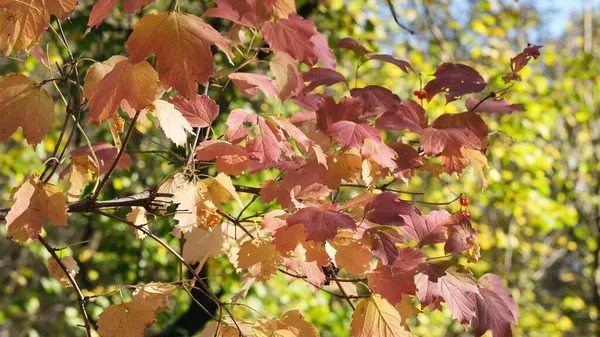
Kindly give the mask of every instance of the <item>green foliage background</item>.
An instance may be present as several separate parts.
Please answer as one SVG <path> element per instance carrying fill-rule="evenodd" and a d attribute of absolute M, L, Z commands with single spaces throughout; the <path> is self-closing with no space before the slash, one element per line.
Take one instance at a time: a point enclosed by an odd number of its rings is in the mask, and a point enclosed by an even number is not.
<path fill-rule="evenodd" d="M 413 37 L 394 23 L 386 3 L 374 0 L 345 2 L 341 0 L 328 1 L 326 5 L 301 0 L 296 3 L 300 13 L 312 19 L 332 44 L 344 36 L 359 39 L 370 49 L 385 52 L 409 61 L 422 75 L 424 83 L 440 62 L 463 62 L 474 66 L 497 90 L 504 87 L 500 78 L 509 70 L 509 59 L 529 43 L 544 44 L 541 57 L 522 72 L 523 79 L 505 96 L 512 103 L 523 103 L 528 110 L 525 114 L 486 116 L 493 133 L 488 155 L 490 169 L 485 172 L 490 186 L 483 192 L 481 179 L 469 170 L 459 179 L 445 175 L 440 179 L 426 175 L 414 178 L 405 190 L 425 192 L 423 200 L 437 202 L 451 200 L 453 193 L 467 192 L 482 251 L 481 262 L 469 265 L 477 276 L 493 271 L 505 279 L 521 309 L 521 318 L 516 336 L 599 336 L 600 286 L 600 177 L 600 61 L 600 38 L 585 40 L 583 17 L 574 16 L 561 36 L 548 38 L 548 15 L 525 3 L 508 1 L 437 1 L 397 2 L 396 9 L 402 23 L 417 31 Z M 49 229 L 48 240 L 55 246 L 74 244 L 61 253 L 74 256 L 82 269 L 77 282 L 91 294 L 111 294 L 95 298 L 88 308 L 94 320 L 104 307 L 130 297 L 130 290 L 117 291 L 117 286 L 177 279 L 177 266 L 164 249 L 149 240 L 138 241 L 126 226 L 92 215 L 72 215 L 68 229 Z M 37 241 L 22 246 L 7 240 L 0 240 L 0 336 L 83 336 L 74 293 L 47 275 L 46 264 L 49 255 Z M 296 307 L 326 336 L 348 336 L 351 311 L 346 303 L 322 293 L 314 295 L 301 281 L 288 285 L 282 275 L 264 283 L 254 285 L 244 303 L 267 316 L 276 316 Z M 84 0 L 65 27 L 75 53 L 100 62 L 124 51 L 124 44 L 133 24 L 145 13 L 165 10 L 169 4 L 163 0 L 134 15 L 124 15 L 116 9 L 100 28 L 84 36 L 87 20 L 93 1 Z M 17 134 L 0 146 L 0 208 L 11 206 L 10 191 L 32 172 L 37 172 L 54 147 L 59 128 L 34 150 Z M 155 154 L 132 154 L 135 164 L 129 172 L 120 171 L 102 195 L 106 199 L 131 194 L 158 184 L 175 166 Z M 357 85 L 378 84 L 391 88 L 405 100 L 421 85 L 418 76 L 407 76 L 393 66 L 369 62 L 360 69 Z M 415 336 L 470 336 L 446 311 L 420 314 L 410 325 Z M 241 286 L 233 268 L 223 258 L 209 261 L 211 285 L 228 300 Z M 0 73 L 25 72 L 37 79 L 48 78 L 48 72 L 33 56 L 19 55 L 18 59 L 0 59 Z M 288 114 L 299 110 L 294 104 L 266 103 L 258 99 L 249 102 L 231 89 L 224 92 L 231 105 L 223 111 L 246 105 L 258 111 Z M 161 149 L 152 139 L 180 154 L 149 120 L 131 142 L 139 151 Z M 171 311 L 162 313 L 152 331 L 159 331 L 186 310 L 189 300 L 187 294 L 178 291 Z M 48 32 L 40 45 L 48 51 L 52 64 L 67 58 L 55 35 Z M 431 119 L 444 112 L 461 112 L 464 108 L 458 101 L 445 106 L 441 96 L 425 106 Z M 357 59 L 348 51 L 338 51 L 338 71 L 353 79 Z M 157 235 L 169 239 L 173 221 L 159 218 L 150 227 Z M 182 11 L 200 14 L 213 4 L 197 1 L 179 1 Z M 108 130 L 86 125 L 86 133 L 95 141 L 112 142 Z M 587 13 L 592 16 L 592 37 L 600 36 L 598 13 Z M 243 184 L 259 186 L 265 176 L 246 177 Z M 257 314 L 240 306 L 237 313 L 244 318 L 257 319 Z M 224 33 L 231 24 L 220 20 L 207 20 Z M 64 117 L 64 105 L 57 102 L 57 127 Z M 84 139 L 76 139 L 76 147 L 84 145 Z M 448 209 L 455 212 L 457 204 Z"/>

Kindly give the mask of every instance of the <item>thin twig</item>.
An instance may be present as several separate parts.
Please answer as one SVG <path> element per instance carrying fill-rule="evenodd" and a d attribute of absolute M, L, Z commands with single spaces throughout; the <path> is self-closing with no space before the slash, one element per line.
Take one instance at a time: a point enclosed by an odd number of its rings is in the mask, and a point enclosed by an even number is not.
<path fill-rule="evenodd" d="M 66 276 L 73 287 L 77 294 L 78 298 L 79 309 L 84 321 L 85 330 L 88 337 L 92 337 L 91 330 L 91 324 L 89 320 L 85 306 L 86 302 L 86 298 L 82 293 L 77 283 L 73 277 L 69 272 L 65 266 L 57 255 L 54 248 L 47 243 L 41 236 L 38 236 L 38 239 L 41 243 L 51 255 L 58 264 Z"/>

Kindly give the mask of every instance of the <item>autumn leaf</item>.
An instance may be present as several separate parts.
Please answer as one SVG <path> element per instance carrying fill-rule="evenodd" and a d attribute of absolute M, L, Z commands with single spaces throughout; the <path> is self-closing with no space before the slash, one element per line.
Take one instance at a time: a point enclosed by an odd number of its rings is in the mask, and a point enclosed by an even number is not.
<path fill-rule="evenodd" d="M 391 266 L 398 256 L 398 248 L 395 244 L 407 242 L 406 240 L 395 228 L 386 226 L 376 226 L 366 230 L 363 237 L 370 245 L 374 256 L 380 259 L 385 266 Z"/>
<path fill-rule="evenodd" d="M 398 312 L 389 302 L 377 295 L 371 295 L 370 297 L 361 301 L 357 306 L 355 311 L 352 316 L 351 329 L 351 335 L 354 337 L 409 337 L 410 335 L 408 331 L 403 328 L 403 321 Z"/>
<path fill-rule="evenodd" d="M 372 52 L 365 47 L 358 41 L 352 38 L 347 37 L 340 40 L 336 43 L 335 47 L 338 48 L 347 49 L 352 50 L 355 54 L 359 56 L 363 56 L 371 53 Z"/>
<path fill-rule="evenodd" d="M 512 72 L 503 77 L 504 83 L 508 83 L 514 80 L 521 81 L 521 76 L 517 73 L 524 68 L 532 58 L 536 59 L 541 55 L 539 50 L 544 46 L 539 46 L 528 43 L 527 47 L 523 51 L 513 58 L 511 58 L 511 62 L 510 64 Z"/>
<path fill-rule="evenodd" d="M 485 88 L 486 82 L 476 70 L 464 64 L 446 63 L 442 63 L 436 70 L 434 74 L 435 79 L 427 83 L 423 90 L 427 93 L 427 100 L 429 101 L 437 94 L 441 92 L 446 93 L 446 104 L 455 100 L 461 96 L 470 93 L 475 93 L 479 92 Z"/>
<path fill-rule="evenodd" d="M 177 109 L 189 123 L 193 127 L 210 127 L 212 122 L 218 117 L 219 111 L 219 107 L 216 102 L 206 95 L 200 95 L 196 94 L 189 100 L 182 96 L 178 96 L 174 98 L 170 98 L 168 102 L 174 105 L 175 109 Z"/>
<path fill-rule="evenodd" d="M 123 337 L 144 337 L 144 329 L 152 325 L 157 320 L 155 312 L 149 307 L 142 302 L 138 301 L 132 301 L 125 303 L 112 305 L 104 309 L 98 318 L 97 324 L 98 328 L 97 332 L 102 337 L 112 337 L 116 336 Z"/>
<path fill-rule="evenodd" d="M 257 89 L 263 92 L 264 96 L 268 98 L 273 98 L 278 96 L 279 90 L 274 80 L 273 80 L 267 76 L 259 74 L 247 73 L 236 72 L 228 75 L 228 77 L 235 85 L 239 90 L 247 94 L 252 98 L 257 95 Z"/>
<path fill-rule="evenodd" d="M 251 162 L 247 153 L 244 147 L 217 140 L 209 140 L 201 143 L 196 150 L 196 158 L 203 161 L 215 159 L 216 157 L 216 163 L 215 163 L 217 171 L 230 175 L 238 176 L 251 166 Z"/>
<path fill-rule="evenodd" d="M 91 10 L 87 26 L 90 27 L 99 27 L 103 20 L 108 16 L 115 6 L 118 0 L 98 0 Z M 123 0 L 123 4 L 122 8 L 123 12 L 128 13 L 132 13 L 151 3 L 155 2 L 157 0 Z"/>
<path fill-rule="evenodd" d="M 366 139 L 374 140 L 376 142 L 381 142 L 381 136 L 380 131 L 376 129 L 367 123 L 357 123 L 349 121 L 339 121 L 330 126 L 327 130 L 328 135 L 335 138 L 337 144 L 341 146 L 342 150 L 346 150 L 350 148 L 362 148 Z"/>
<path fill-rule="evenodd" d="M 123 61 L 127 60 L 127 58 L 123 56 L 119 55 L 113 55 L 108 60 L 101 62 L 96 62 L 89 67 L 85 75 L 83 88 L 84 90 L 84 95 L 87 99 L 91 99 L 93 93 L 95 89 L 100 82 L 107 74 L 111 72 L 115 65 Z"/>
<path fill-rule="evenodd" d="M 414 272 L 401 272 L 392 274 L 392 273 L 388 267 L 381 265 L 378 268 L 367 274 L 367 278 L 369 287 L 375 294 L 378 294 L 392 305 L 396 305 L 402 300 L 403 294 L 407 294 L 414 295 L 416 291 L 416 287 L 414 281 Z"/>
<path fill-rule="evenodd" d="M 155 99 L 158 92 L 158 76 L 156 72 L 148 62 L 144 60 L 133 62 L 129 59 L 125 59 L 115 64 L 113 68 L 97 83 L 89 100 L 90 110 L 89 117 L 89 121 L 98 124 L 102 121 L 114 115 L 119 107 L 131 117 L 137 112 L 150 105 Z M 116 62 L 109 59 L 106 63 Z"/>
<path fill-rule="evenodd" d="M 461 212 L 453 213 L 448 219 L 446 219 L 442 225 L 446 231 L 448 237 L 445 244 L 444 249 L 445 254 L 451 254 L 463 252 L 471 249 L 476 245 L 475 238 L 479 235 L 473 227 L 468 217 Z"/>
<path fill-rule="evenodd" d="M 194 263 L 198 262 L 200 266 L 204 265 L 208 258 L 220 254 L 224 239 L 224 234 L 220 226 L 216 226 L 211 230 L 207 230 L 203 228 L 193 228 L 191 232 L 188 233 L 184 236 L 185 240 L 182 257 L 189 263 Z"/>
<path fill-rule="evenodd" d="M 158 118 L 159 124 L 166 136 L 178 146 L 184 146 L 187 139 L 187 133 L 193 134 L 193 130 L 188 120 L 183 116 L 181 112 L 177 110 L 173 104 L 163 100 L 155 100 L 151 106 L 145 109 L 145 110 Z"/>
<path fill-rule="evenodd" d="M 143 207 L 132 207 L 132 211 L 126 215 L 126 220 L 131 222 L 135 226 L 142 226 L 148 231 L 148 227 L 147 210 Z M 142 230 L 135 228 L 135 234 L 137 239 L 142 239 L 146 237 L 146 233 Z"/>
<path fill-rule="evenodd" d="M 364 211 L 365 218 L 370 221 L 377 224 L 381 225 L 400 226 L 398 227 L 407 226 L 412 227 L 411 225 L 416 221 L 420 221 L 420 212 L 412 205 L 406 202 L 398 201 L 399 194 L 391 192 L 383 192 L 365 206 Z"/>
<path fill-rule="evenodd" d="M 74 201 L 79 200 L 81 193 L 90 181 L 90 171 L 93 180 L 97 179 L 99 173 L 98 168 L 92 159 L 89 154 L 81 154 L 71 159 L 71 166 L 70 175 L 66 185 L 67 201 Z"/>
<path fill-rule="evenodd" d="M 468 98 L 465 103 L 466 108 L 470 112 L 500 113 L 504 113 L 511 114 L 514 112 L 525 112 L 526 110 L 522 104 L 511 104 L 505 99 L 489 99 L 482 102 L 476 99 L 472 98 Z"/>
<path fill-rule="evenodd" d="M 49 26 L 51 15 L 61 19 L 73 12 L 78 0 L 0 0 L 0 28 L 0 52 L 5 56 L 11 55 L 13 49 L 18 52 L 24 50 L 28 50 L 34 46 L 40 39 Z"/>
<path fill-rule="evenodd" d="M 329 204 L 319 207 L 307 207 L 300 210 L 288 218 L 287 221 L 289 225 L 304 224 L 305 231 L 308 240 L 312 240 L 316 242 L 323 242 L 336 236 L 338 228 L 344 228 L 355 229 L 356 227 L 355 221 L 349 215 L 339 212 L 334 205 Z"/>
<path fill-rule="evenodd" d="M 59 281 L 62 287 L 67 288 L 73 286 L 68 277 L 64 272 L 60 265 L 54 257 L 48 258 L 48 266 L 47 266 L 49 274 L 54 278 Z M 73 277 L 79 272 L 79 268 L 76 262 L 72 256 L 65 256 L 60 258 L 60 262 L 66 268 L 68 273 Z"/>
<path fill-rule="evenodd" d="M 371 257 L 371 251 L 361 242 L 356 240 L 352 240 L 348 242 L 332 242 L 331 245 L 336 250 L 334 259 L 338 267 L 344 269 L 351 274 L 356 275 L 361 275 L 367 272 L 371 269 L 370 263 Z"/>
<path fill-rule="evenodd" d="M 254 28 L 256 28 L 259 24 L 254 3 L 252 4 L 246 0 L 217 0 L 216 2 L 217 6 L 206 10 L 205 14 L 210 17 L 216 17 L 230 20 L 239 25 Z"/>
<path fill-rule="evenodd" d="M 452 318 L 456 319 L 462 324 L 468 324 L 476 314 L 476 307 L 475 298 L 471 295 L 479 293 L 476 283 L 470 270 L 463 266 L 451 261 L 436 262 L 421 264 L 415 276 L 415 283 L 417 287 L 417 295 L 422 306 L 429 306 L 432 310 L 440 298 L 446 302 L 453 313 Z"/>
<path fill-rule="evenodd" d="M 0 141 L 4 142 L 21 126 L 23 134 L 27 140 L 28 144 L 35 145 L 39 144 L 46 136 L 50 129 L 54 120 L 54 104 L 53 100 L 46 90 L 32 79 L 22 74 L 13 74 L 5 76 L 0 76 Z"/>
<path fill-rule="evenodd" d="M 55 185 L 42 182 L 35 172 L 21 185 L 12 190 L 11 199 L 17 199 L 6 216 L 6 234 L 8 238 L 22 243 L 30 239 L 36 239 L 40 233 L 42 228 L 42 219 L 46 218 L 55 226 L 67 226 L 67 211 L 68 207 L 61 190 Z"/>
<path fill-rule="evenodd" d="M 501 278 L 494 274 L 489 273 L 484 275 L 478 280 L 479 286 L 479 294 L 470 295 L 476 299 L 476 314 L 471 323 L 474 333 L 476 337 L 482 336 L 487 330 L 491 330 L 494 337 L 509 337 L 513 335 L 511 325 L 517 325 L 520 315 L 518 308 L 515 301 L 510 293 L 506 288 Z"/>
<path fill-rule="evenodd" d="M 214 44 L 226 54 L 229 58 L 233 58 L 230 42 L 211 26 L 207 24 L 200 18 L 194 15 L 175 12 L 162 12 L 157 14 L 150 14 L 145 16 L 134 25 L 132 33 L 126 43 L 130 60 L 134 63 L 142 61 L 146 57 L 152 54 L 156 54 L 161 81 L 167 89 L 172 87 L 182 94 L 189 98 L 197 94 L 198 84 L 206 85 L 210 76 L 214 75 L 214 65 L 210 46 Z"/>
<path fill-rule="evenodd" d="M 318 337 L 319 334 L 314 326 L 310 323 L 305 321 L 305 320 L 298 310 L 292 310 L 285 312 L 281 319 L 275 319 L 263 318 L 257 321 L 253 328 L 254 337 Z"/>
<path fill-rule="evenodd" d="M 138 302 L 142 303 L 156 313 L 162 311 L 169 310 L 168 296 L 174 293 L 177 289 L 176 285 L 152 282 L 136 289 L 132 296 L 132 300 Z"/>
<path fill-rule="evenodd" d="M 97 143 L 92 143 L 91 147 L 99 163 L 99 173 L 106 173 L 118 155 L 119 149 L 111 144 L 99 142 Z M 128 153 L 124 153 L 119 160 L 116 167 L 122 169 L 129 169 L 132 164 L 132 158 Z M 91 146 L 86 145 L 71 151 L 69 156 L 72 158 L 85 154 L 91 156 L 90 147 Z M 69 171 L 67 167 L 65 171 L 61 172 L 61 176 Z"/>
<path fill-rule="evenodd" d="M 403 131 L 411 131 L 419 134 L 423 128 L 427 126 L 427 120 L 425 111 L 423 107 L 414 100 L 402 102 L 397 108 L 386 111 L 376 120 L 375 126 L 379 129 Z"/>
<path fill-rule="evenodd" d="M 377 60 L 395 65 L 396 66 L 406 73 L 409 73 L 409 70 L 413 72 L 414 73 L 415 72 L 409 62 L 397 59 L 390 55 L 384 54 L 370 54 L 367 59 L 370 60 Z"/>
<path fill-rule="evenodd" d="M 321 106 L 316 110 L 317 122 L 317 126 L 321 132 L 327 132 L 328 128 L 333 124 L 340 121 L 345 120 L 353 122 L 359 122 L 359 118 L 361 117 L 363 108 L 363 103 L 360 98 L 342 97 L 338 104 L 332 96 L 328 95 L 324 95 L 319 105 Z"/>
<path fill-rule="evenodd" d="M 380 114 L 385 111 L 401 107 L 402 101 L 399 97 L 390 90 L 380 86 L 370 85 L 363 88 L 354 88 L 350 90 L 351 97 L 360 98 L 364 101 L 364 113 L 366 117 L 368 117 Z"/>
<path fill-rule="evenodd" d="M 318 58 L 312 38 L 317 35 L 317 31 L 313 22 L 305 19 L 297 15 L 290 15 L 289 18 L 280 20 L 276 23 L 268 22 L 263 23 L 261 27 L 263 34 L 265 40 L 274 52 L 287 52 L 291 57 L 300 62 L 312 66 L 316 63 Z"/>
<path fill-rule="evenodd" d="M 305 82 L 310 82 L 300 93 L 301 95 L 305 95 L 311 92 L 316 88 L 320 86 L 331 86 L 337 83 L 347 83 L 343 75 L 336 71 L 332 69 L 324 68 L 313 68 L 308 71 L 302 74 L 303 78 Z"/>
<path fill-rule="evenodd" d="M 394 262 L 390 267 L 392 273 L 395 274 L 410 271 L 412 271 L 420 265 L 426 261 L 426 257 L 421 250 L 415 248 L 409 247 L 398 247 L 398 256 Z"/>
<path fill-rule="evenodd" d="M 238 267 L 244 269 L 248 269 L 249 273 L 259 281 L 263 281 L 268 279 L 277 272 L 279 263 L 282 263 L 282 258 L 274 244 L 264 239 L 252 239 L 243 243 L 240 248 L 238 255 Z"/>
<path fill-rule="evenodd" d="M 304 81 L 302 75 L 298 70 L 298 68 L 294 60 L 287 53 L 279 52 L 272 58 L 269 64 L 271 72 L 274 74 L 276 83 L 279 89 L 278 95 L 281 101 L 284 101 L 291 96 L 292 93 L 298 94 L 304 87 Z"/>

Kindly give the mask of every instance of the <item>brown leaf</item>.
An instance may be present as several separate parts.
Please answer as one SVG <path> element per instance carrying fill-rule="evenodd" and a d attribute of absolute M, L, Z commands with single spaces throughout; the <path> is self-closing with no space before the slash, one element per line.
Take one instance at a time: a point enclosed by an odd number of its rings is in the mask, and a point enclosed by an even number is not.
<path fill-rule="evenodd" d="M 60 282 L 60 283 L 64 288 L 73 287 L 68 277 L 64 272 L 59 263 L 52 257 L 48 259 L 48 271 L 51 276 Z M 79 272 L 79 268 L 76 262 L 72 256 L 67 256 L 60 258 L 61 263 L 63 264 L 71 276 L 73 277 Z"/>

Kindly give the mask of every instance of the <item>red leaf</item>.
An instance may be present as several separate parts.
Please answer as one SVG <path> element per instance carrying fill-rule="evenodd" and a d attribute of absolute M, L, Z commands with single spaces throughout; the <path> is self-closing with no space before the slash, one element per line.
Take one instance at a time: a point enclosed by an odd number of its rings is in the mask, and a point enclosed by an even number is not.
<path fill-rule="evenodd" d="M 363 88 L 353 88 L 350 92 L 352 97 L 362 98 L 364 105 L 364 112 L 366 117 L 369 117 L 377 115 L 384 111 L 391 110 L 401 107 L 402 103 L 401 99 L 398 96 L 388 89 L 380 86 L 371 85 Z"/>
<path fill-rule="evenodd" d="M 413 270 L 426 261 L 425 259 L 425 255 L 418 249 L 406 247 L 398 248 L 398 256 L 396 260 L 390 268 L 391 268 L 392 273 L 396 274 Z"/>
<path fill-rule="evenodd" d="M 399 107 L 386 111 L 377 119 L 375 126 L 380 129 L 402 131 L 409 130 L 413 132 L 420 133 L 423 128 L 427 126 L 427 119 L 425 115 L 425 111 L 422 106 L 414 101 L 403 101 Z"/>
<path fill-rule="evenodd" d="M 421 217 L 420 213 L 410 204 L 402 201 L 398 201 L 398 194 L 391 192 L 383 192 L 365 206 L 364 210 L 365 218 L 374 223 L 382 225 L 398 226 L 400 227 L 409 225 L 410 222 Z"/>
<path fill-rule="evenodd" d="M 277 97 L 279 92 L 278 88 L 276 84 L 272 79 L 267 76 L 259 74 L 247 73 L 232 73 L 228 75 L 228 76 L 239 90 L 247 94 L 252 98 L 257 94 L 257 89 L 260 89 L 267 98 L 273 98 Z"/>
<path fill-rule="evenodd" d="M 388 267 L 384 266 L 379 266 L 377 269 L 367 274 L 367 278 L 369 287 L 375 294 L 379 294 L 391 304 L 394 305 L 398 303 L 402 300 L 402 294 L 415 295 L 416 289 L 414 278 L 414 273 L 410 272 L 395 273 L 391 273 Z"/>
<path fill-rule="evenodd" d="M 440 261 L 442 262 L 424 263 L 418 268 L 415 277 L 415 282 L 417 289 L 417 296 L 420 302 L 424 306 L 429 306 L 432 311 L 441 298 L 446 302 L 453 313 L 452 318 L 456 319 L 462 324 L 468 324 L 475 315 L 476 301 L 472 295 L 479 293 L 476 283 L 470 270 L 452 261 Z"/>
<path fill-rule="evenodd" d="M 413 72 L 414 73 L 415 72 L 409 62 L 397 59 L 390 55 L 384 54 L 372 54 L 368 56 L 369 61 L 370 60 L 377 60 L 393 64 L 400 68 L 400 69 L 406 73 L 409 73 L 409 70 Z"/>
<path fill-rule="evenodd" d="M 318 32 L 311 39 L 315 47 L 315 53 L 318 59 L 322 61 L 324 68 L 335 70 L 336 66 L 336 59 L 335 55 L 329 46 L 326 37 L 322 33 Z"/>
<path fill-rule="evenodd" d="M 118 0 L 98 0 L 91 10 L 87 26 L 90 27 L 95 26 L 96 28 L 99 27 L 103 20 L 108 16 L 115 6 Z M 151 3 L 155 2 L 157 0 L 123 0 L 123 12 L 128 13 L 132 13 Z"/>
<path fill-rule="evenodd" d="M 391 142 L 386 144 L 393 150 L 397 153 L 397 159 L 395 160 L 397 167 L 400 172 L 407 170 L 411 170 L 422 165 L 423 165 L 423 161 L 417 150 L 410 145 L 399 142 Z"/>
<path fill-rule="evenodd" d="M 219 113 L 219 106 L 209 96 L 196 94 L 190 101 L 182 96 L 178 96 L 174 98 L 169 98 L 169 103 L 173 104 L 177 110 L 181 112 L 184 118 L 186 118 L 192 127 L 210 127 L 212 122 L 216 119 Z"/>
<path fill-rule="evenodd" d="M 317 54 L 315 51 L 315 46 L 311 38 L 317 34 L 316 27 L 312 21 L 304 19 L 297 15 L 290 15 L 288 19 L 282 19 L 275 23 L 271 22 L 266 22 L 262 24 L 262 31 L 265 40 L 274 51 L 279 52 L 286 52 L 296 60 L 307 65 L 312 66 L 317 62 Z"/>
<path fill-rule="evenodd" d="M 325 94 L 309 94 L 304 96 L 297 96 L 292 99 L 298 106 L 304 109 L 311 111 L 317 111 L 321 106 L 325 97 L 329 95 Z"/>
<path fill-rule="evenodd" d="M 446 219 L 442 225 L 447 231 L 448 238 L 444 247 L 445 254 L 449 254 L 458 253 L 469 250 L 475 246 L 475 239 L 478 235 L 477 231 L 473 228 L 469 219 L 461 211 L 453 214 L 447 219 Z"/>
<path fill-rule="evenodd" d="M 106 173 L 116 158 L 118 153 L 119 149 L 111 144 L 105 143 L 92 143 L 92 148 L 98 160 L 99 164 L 99 173 Z M 128 169 L 132 164 L 132 158 L 128 153 L 124 153 L 117 164 L 117 168 Z M 83 154 L 89 154 L 90 152 L 89 147 L 86 145 L 81 147 L 70 152 L 70 156 L 73 158 Z"/>
<path fill-rule="evenodd" d="M 316 112 L 318 129 L 323 132 L 327 132 L 328 128 L 333 124 L 339 121 L 345 120 L 354 122 L 358 122 L 360 116 L 361 116 L 363 108 L 363 103 L 361 99 L 348 97 L 343 97 L 338 104 L 336 103 L 334 98 L 326 93 L 322 98 L 319 104 L 320 106 Z"/>
<path fill-rule="evenodd" d="M 307 207 L 300 210 L 296 213 L 289 217 L 287 221 L 289 225 L 304 224 L 306 236 L 308 240 L 312 240 L 318 243 L 334 238 L 336 236 L 338 228 L 347 228 L 355 230 L 356 226 L 354 219 L 348 215 L 337 211 L 335 205 L 328 204 L 320 207 Z"/>
<path fill-rule="evenodd" d="M 479 100 L 472 98 L 468 98 L 466 101 L 466 107 L 469 112 L 475 112 L 498 113 L 506 113 L 510 114 L 513 112 L 525 112 L 526 110 L 522 104 L 511 104 L 505 99 L 495 100 L 497 99 L 489 99 L 479 104 Z"/>
<path fill-rule="evenodd" d="M 371 158 L 382 168 L 387 168 L 392 172 L 397 169 L 396 160 L 398 156 L 397 153 L 383 142 L 369 139 L 365 139 L 364 145 L 361 149 L 361 154 L 363 158 Z"/>
<path fill-rule="evenodd" d="M 406 228 L 405 231 L 409 236 L 417 241 L 421 247 L 430 244 L 441 243 L 446 241 L 446 239 L 442 225 L 451 215 L 445 210 L 435 210 L 424 216 L 424 222 L 412 228 L 410 232 Z"/>
<path fill-rule="evenodd" d="M 397 258 L 399 253 L 396 243 L 402 243 L 406 242 L 405 238 L 394 228 L 382 226 L 378 226 L 367 229 L 364 234 L 364 238 L 370 243 L 373 254 L 375 256 L 381 260 L 383 265 L 387 266 L 391 266 Z"/>
<path fill-rule="evenodd" d="M 307 72 L 303 74 L 304 82 L 311 82 L 303 89 L 300 94 L 303 95 L 307 94 L 311 92 L 316 88 L 322 85 L 326 86 L 330 86 L 340 82 L 347 83 L 343 75 L 336 71 L 332 69 L 324 68 L 312 68 Z"/>
<path fill-rule="evenodd" d="M 476 337 L 482 336 L 487 330 L 491 330 L 494 337 L 512 337 L 512 331 L 511 324 L 517 325 L 520 316 L 518 308 L 510 292 L 506 289 L 502 280 L 496 275 L 487 273 L 479 279 L 479 295 L 475 294 L 470 294 L 476 301 L 476 314 L 471 323 L 474 333 Z"/>
<path fill-rule="evenodd" d="M 233 175 L 238 176 L 250 167 L 251 163 L 245 149 L 238 145 L 234 145 L 223 141 L 215 140 L 209 140 L 201 143 L 196 150 L 196 158 L 203 161 L 215 159 L 216 157 L 216 167 L 218 172 L 222 172 L 228 175 Z"/>
<path fill-rule="evenodd" d="M 486 85 L 485 81 L 476 70 L 466 65 L 450 63 L 442 63 L 437 69 L 434 75 L 436 78 L 428 83 L 427 84 L 424 89 L 426 91 L 428 102 L 437 94 L 441 92 L 446 92 L 446 103 L 452 102 L 461 96 L 466 94 L 479 92 L 484 89 Z"/>
<path fill-rule="evenodd" d="M 539 46 L 527 43 L 529 44 L 523 51 L 513 58 L 511 58 L 511 68 L 515 74 L 516 73 L 523 69 L 528 63 L 531 58 L 536 59 L 540 56 L 540 49 L 544 46 Z"/>
<path fill-rule="evenodd" d="M 248 134 L 248 129 L 242 125 L 243 123 L 258 124 L 258 116 L 245 110 L 241 109 L 234 109 L 229 115 L 226 123 L 228 128 L 224 135 L 225 139 L 226 139 L 234 144 L 241 142 Z"/>
<path fill-rule="evenodd" d="M 254 7 L 246 0 L 216 0 L 217 8 L 210 8 L 206 10 L 205 14 L 210 17 L 216 17 L 230 20 L 240 25 L 255 28 L 258 26 L 258 20 Z"/>
<path fill-rule="evenodd" d="M 355 54 L 359 56 L 363 56 L 372 52 L 366 48 L 358 41 L 352 38 L 343 38 L 337 42 L 335 46 L 336 48 L 340 48 L 352 50 Z"/>
<path fill-rule="evenodd" d="M 430 127 L 424 129 L 421 135 L 421 145 L 426 154 L 430 156 L 436 156 L 441 154 L 444 172 L 451 174 L 455 172 L 460 173 L 467 165 L 469 160 L 461 150 L 461 147 L 475 149 L 479 149 L 481 146 L 480 142 L 476 135 L 470 130 L 465 128 L 452 128 L 438 129 Z"/>
<path fill-rule="evenodd" d="M 281 101 L 285 101 L 293 93 L 299 94 L 297 93 L 304 88 L 304 81 L 302 75 L 298 70 L 298 68 L 294 60 L 286 53 L 279 52 L 270 60 L 270 68 L 274 75 L 276 83 L 279 88 L 279 97 Z"/>
<path fill-rule="evenodd" d="M 488 134 L 489 130 L 487 125 L 479 115 L 473 112 L 461 112 L 463 113 L 451 114 L 443 114 L 436 119 L 432 124 L 431 127 L 438 129 L 455 128 L 465 128 L 473 132 L 480 142 L 482 147 L 485 149 L 488 145 Z M 464 146 L 474 148 L 465 144 Z"/>
<path fill-rule="evenodd" d="M 381 143 L 381 135 L 379 131 L 370 125 L 366 123 L 357 124 L 357 123 L 349 121 L 339 121 L 330 126 L 327 131 L 328 135 L 335 138 L 338 145 L 339 144 L 343 150 L 353 147 L 358 148 L 362 148 L 364 144 L 365 139 L 371 139 Z"/>

